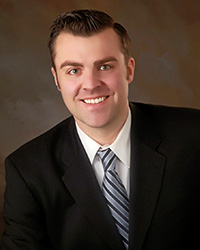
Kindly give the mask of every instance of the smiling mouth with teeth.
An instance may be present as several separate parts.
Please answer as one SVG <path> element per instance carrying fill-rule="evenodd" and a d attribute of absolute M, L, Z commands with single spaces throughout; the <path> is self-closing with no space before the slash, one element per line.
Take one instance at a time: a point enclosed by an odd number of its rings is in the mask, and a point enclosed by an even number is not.
<path fill-rule="evenodd" d="M 97 104 L 102 102 L 106 100 L 109 96 L 105 96 L 107 97 L 103 97 L 92 99 L 86 99 L 82 100 L 84 103 L 89 104 Z"/>

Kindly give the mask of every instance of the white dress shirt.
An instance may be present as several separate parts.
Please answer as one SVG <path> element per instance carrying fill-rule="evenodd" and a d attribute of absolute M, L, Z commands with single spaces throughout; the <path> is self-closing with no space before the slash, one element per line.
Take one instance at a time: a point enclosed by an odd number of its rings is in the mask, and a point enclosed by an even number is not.
<path fill-rule="evenodd" d="M 83 132 L 79 127 L 77 123 L 76 124 L 77 131 L 84 148 L 88 156 L 94 171 L 97 179 L 100 186 L 101 188 L 104 178 L 104 174 L 105 174 L 103 166 L 101 160 L 97 154 L 96 156 L 96 154 L 99 149 L 99 148 L 104 149 L 110 148 L 115 154 L 117 157 L 116 167 L 116 171 L 121 179 L 123 184 L 127 191 L 128 196 L 129 198 L 130 192 L 130 140 L 131 118 L 131 113 L 129 108 L 129 113 L 126 121 L 124 125 L 118 135 L 115 141 L 110 145 L 105 145 L 103 146 L 99 144 Z"/>

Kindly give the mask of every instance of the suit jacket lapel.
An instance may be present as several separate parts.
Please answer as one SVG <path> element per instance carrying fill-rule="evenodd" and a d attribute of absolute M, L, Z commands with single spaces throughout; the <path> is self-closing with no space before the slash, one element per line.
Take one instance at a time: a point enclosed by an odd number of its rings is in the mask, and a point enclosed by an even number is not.
<path fill-rule="evenodd" d="M 97 230 L 103 239 L 108 242 L 112 248 L 117 250 L 124 249 L 123 243 L 121 241 L 115 224 L 98 183 L 91 165 L 84 149 L 78 137 L 75 127 L 74 120 L 70 125 L 66 138 L 64 147 L 62 160 L 66 167 L 66 171 L 62 179 L 68 189 L 75 200 L 89 220 Z"/>
<path fill-rule="evenodd" d="M 160 191 L 165 163 L 165 157 L 157 152 L 156 153 L 156 149 L 161 142 L 161 139 L 151 124 L 137 105 L 131 107 L 133 111 L 132 114 L 132 130 L 131 141 L 132 139 L 131 148 L 132 152 L 131 157 L 131 183 L 130 206 L 130 249 L 138 250 L 142 248 L 143 243 L 151 222 L 158 198 L 159 193 Z"/>

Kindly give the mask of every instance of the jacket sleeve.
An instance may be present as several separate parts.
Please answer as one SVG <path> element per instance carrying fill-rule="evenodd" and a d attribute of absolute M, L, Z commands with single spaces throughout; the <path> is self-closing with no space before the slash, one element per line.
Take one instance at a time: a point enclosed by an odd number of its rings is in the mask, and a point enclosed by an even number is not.
<path fill-rule="evenodd" d="M 45 226 L 45 218 L 42 209 L 24 180 L 11 160 L 8 157 L 5 162 L 6 170 L 6 186 L 3 213 L 3 217 L 5 221 L 5 231 L 3 235 L 2 244 L 1 250 L 36 250 L 53 249 L 49 244 L 46 227 Z"/>

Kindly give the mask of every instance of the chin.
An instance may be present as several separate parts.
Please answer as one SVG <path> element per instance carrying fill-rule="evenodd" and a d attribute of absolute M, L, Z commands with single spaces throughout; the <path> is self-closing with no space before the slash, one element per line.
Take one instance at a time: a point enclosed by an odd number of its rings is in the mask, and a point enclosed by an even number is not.
<path fill-rule="evenodd" d="M 88 123 L 89 122 L 85 123 L 88 127 L 94 128 L 98 128 L 98 129 L 106 127 L 107 123 L 101 123 L 103 122 L 99 123 L 94 122 Z"/>
<path fill-rule="evenodd" d="M 99 112 L 98 114 L 94 115 L 95 114 L 89 115 L 91 114 L 86 114 L 83 118 L 83 116 L 76 117 L 76 119 L 78 123 L 79 124 L 85 127 L 85 126 L 92 129 L 92 128 L 96 129 L 95 128 L 101 129 L 99 128 L 104 128 L 108 127 L 112 120 L 113 122 L 114 118 L 111 113 L 112 112 L 108 113 L 109 112 L 102 114 Z"/>
<path fill-rule="evenodd" d="M 109 120 L 103 119 L 89 119 L 85 121 L 84 120 L 84 124 L 89 127 L 94 128 L 102 128 L 106 127 L 109 123 Z"/>

